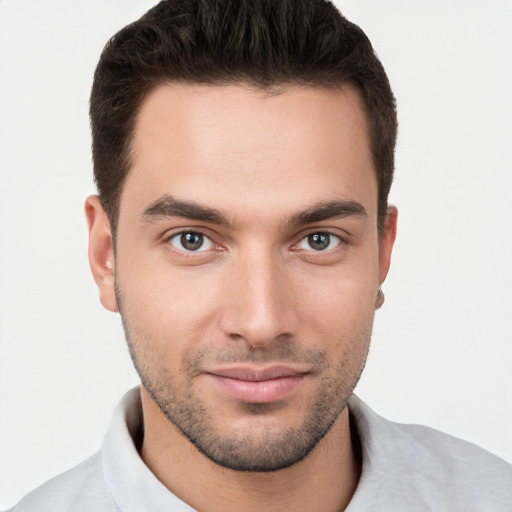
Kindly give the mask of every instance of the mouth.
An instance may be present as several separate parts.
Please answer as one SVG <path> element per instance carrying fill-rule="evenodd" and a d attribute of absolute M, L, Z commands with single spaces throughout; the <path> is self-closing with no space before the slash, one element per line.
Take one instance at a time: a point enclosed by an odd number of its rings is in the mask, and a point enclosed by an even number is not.
<path fill-rule="evenodd" d="M 280 401 L 292 395 L 306 377 L 308 372 L 285 366 L 273 366 L 261 368 L 239 366 L 235 367 L 216 369 L 205 373 L 221 391 L 234 399 L 247 403 L 270 403 Z"/>

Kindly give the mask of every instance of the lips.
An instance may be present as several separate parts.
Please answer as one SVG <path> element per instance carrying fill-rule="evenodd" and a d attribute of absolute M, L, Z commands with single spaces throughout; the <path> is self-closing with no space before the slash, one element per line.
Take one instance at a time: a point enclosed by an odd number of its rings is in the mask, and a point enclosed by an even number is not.
<path fill-rule="evenodd" d="M 217 369 L 206 373 L 220 391 L 237 400 L 248 403 L 270 403 L 283 400 L 291 395 L 297 388 L 308 373 L 286 366 L 273 366 L 265 368 L 254 368 L 240 367 Z"/>

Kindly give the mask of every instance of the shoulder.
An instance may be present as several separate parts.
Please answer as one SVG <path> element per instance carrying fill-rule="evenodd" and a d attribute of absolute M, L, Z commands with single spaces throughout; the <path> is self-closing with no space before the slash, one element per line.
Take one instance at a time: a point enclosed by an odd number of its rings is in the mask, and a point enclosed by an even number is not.
<path fill-rule="evenodd" d="M 370 493 L 376 488 L 388 495 L 391 502 L 397 496 L 397 503 L 407 503 L 416 505 L 416 510 L 440 510 L 438 509 L 473 511 L 493 510 L 494 512 L 512 510 L 512 466 L 505 461 L 475 445 L 425 426 L 399 424 L 386 420 L 375 413 L 356 397 L 352 397 L 350 404 L 350 410 L 356 424 L 361 441 L 363 456 L 363 480 Z"/>
<path fill-rule="evenodd" d="M 424 426 L 392 424 L 392 429 L 396 432 L 401 453 L 401 459 L 406 462 L 411 471 L 416 471 L 416 481 L 432 492 L 443 490 L 447 500 L 465 501 L 467 506 L 466 510 L 490 510 L 490 505 L 494 511 L 512 509 L 512 466 L 502 459 L 473 444 Z"/>
<path fill-rule="evenodd" d="M 97 512 L 113 512 L 117 510 L 107 486 L 103 470 L 100 453 L 97 453 L 75 467 L 53 478 L 24 497 L 10 512 L 89 512 L 93 510 Z"/>

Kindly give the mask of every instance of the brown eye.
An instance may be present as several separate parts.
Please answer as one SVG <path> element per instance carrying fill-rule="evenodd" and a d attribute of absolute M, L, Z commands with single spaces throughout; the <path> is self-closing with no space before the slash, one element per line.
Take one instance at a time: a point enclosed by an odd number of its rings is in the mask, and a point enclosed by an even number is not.
<path fill-rule="evenodd" d="M 311 248 L 318 251 L 326 249 L 329 245 L 330 241 L 330 235 L 325 233 L 316 233 L 308 236 L 308 243 Z"/>
<path fill-rule="evenodd" d="M 301 249 L 317 251 L 324 251 L 333 249 L 341 243 L 341 239 L 337 236 L 327 232 L 315 232 L 317 233 L 312 233 L 302 239 L 298 245 L 299 248 Z"/>
<path fill-rule="evenodd" d="M 191 231 L 189 232 L 184 232 L 178 233 L 170 238 L 169 243 L 175 248 L 187 252 L 200 252 L 208 250 L 213 247 L 213 242 L 207 237 L 201 233 Z"/>

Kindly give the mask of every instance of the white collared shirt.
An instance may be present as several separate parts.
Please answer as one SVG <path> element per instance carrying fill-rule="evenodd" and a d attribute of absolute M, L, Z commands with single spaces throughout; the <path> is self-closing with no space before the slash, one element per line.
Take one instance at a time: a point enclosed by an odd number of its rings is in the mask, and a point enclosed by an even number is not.
<path fill-rule="evenodd" d="M 381 512 L 459 511 L 464 512 L 512 512 L 512 466 L 501 459 L 471 444 L 426 427 L 415 425 L 401 425 L 386 420 L 376 414 L 355 395 L 349 400 L 349 409 L 361 442 L 363 459 L 361 479 L 346 512 L 376 511 Z M 192 508 L 169 491 L 145 465 L 138 452 L 136 446 L 142 431 L 142 413 L 139 390 L 135 388 L 126 394 L 117 407 L 99 452 L 74 468 L 52 479 L 25 497 L 11 512 L 195 512 Z"/>

